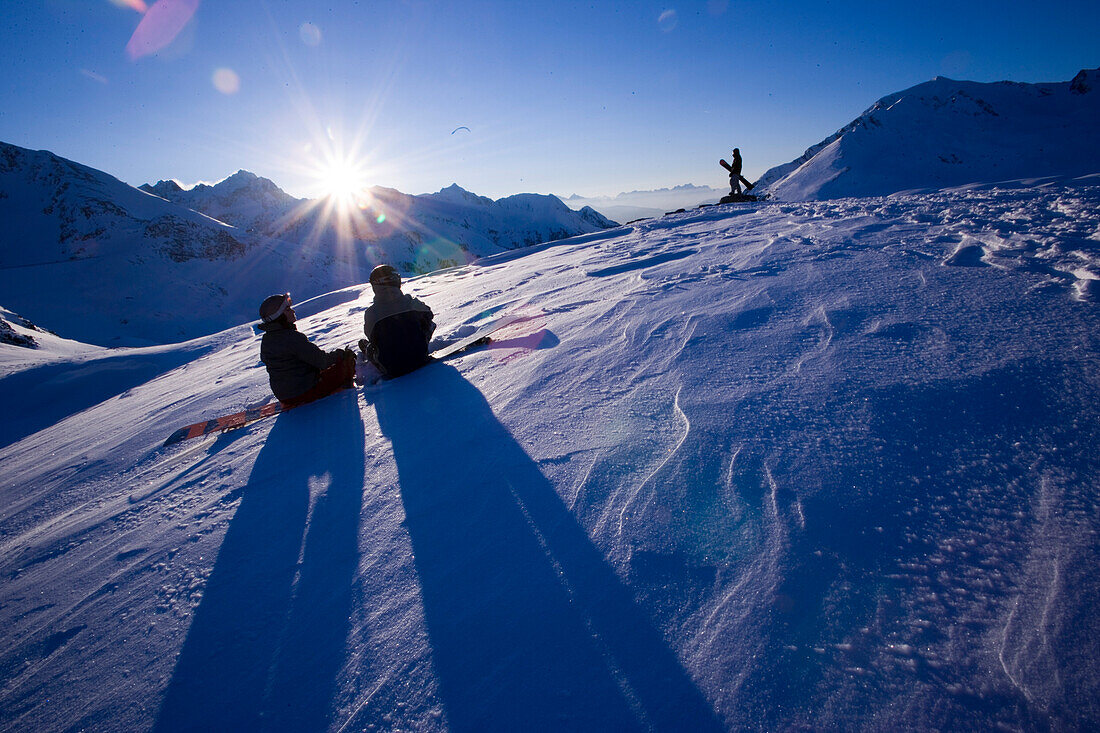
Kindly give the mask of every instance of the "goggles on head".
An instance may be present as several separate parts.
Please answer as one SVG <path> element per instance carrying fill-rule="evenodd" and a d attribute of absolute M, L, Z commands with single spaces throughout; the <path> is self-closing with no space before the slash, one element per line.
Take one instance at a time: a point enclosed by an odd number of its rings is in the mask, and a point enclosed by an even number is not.
<path fill-rule="evenodd" d="M 262 320 L 268 323 L 275 321 L 281 316 L 292 303 L 289 292 L 283 295 L 283 299 L 277 309 L 270 313 L 263 315 Z"/>

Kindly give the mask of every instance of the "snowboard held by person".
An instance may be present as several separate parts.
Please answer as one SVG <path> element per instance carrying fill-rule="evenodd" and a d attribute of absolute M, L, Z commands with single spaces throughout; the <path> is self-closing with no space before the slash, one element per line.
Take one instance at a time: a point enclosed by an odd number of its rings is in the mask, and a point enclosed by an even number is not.
<path fill-rule="evenodd" d="M 415 370 L 430 361 L 428 345 L 436 327 L 430 307 L 411 295 L 401 292 L 401 276 L 392 266 L 383 264 L 374 268 L 369 278 L 374 294 L 374 301 L 366 310 L 364 316 L 364 331 L 367 338 L 360 341 L 360 347 L 369 361 L 387 378 L 397 377 Z"/>
<path fill-rule="evenodd" d="M 745 183 L 745 193 L 755 186 L 741 175 L 743 163 L 739 148 L 734 148 L 732 152 L 732 159 L 730 164 L 720 161 L 723 166 L 729 171 L 729 176 L 731 191 L 730 195 L 741 195 L 741 183 Z"/>
<path fill-rule="evenodd" d="M 263 333 L 260 351 L 260 357 L 268 372 L 270 385 L 274 396 L 288 409 L 319 399 L 339 389 L 352 386 L 355 373 L 355 354 L 346 348 L 325 353 L 295 327 L 296 318 L 290 293 L 266 297 L 260 307 L 260 329 Z"/>

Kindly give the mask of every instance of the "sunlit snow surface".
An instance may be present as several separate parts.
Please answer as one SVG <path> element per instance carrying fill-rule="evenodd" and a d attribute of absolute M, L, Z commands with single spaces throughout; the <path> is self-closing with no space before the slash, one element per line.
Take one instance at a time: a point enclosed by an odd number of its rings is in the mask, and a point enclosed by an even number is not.
<path fill-rule="evenodd" d="M 21 730 L 762 729 L 1088 729 L 1100 726 L 1100 579 L 1100 362 L 1100 181 L 1093 178 L 894 197 L 704 208 L 416 279 L 407 286 L 434 307 L 443 336 L 503 311 L 529 314 L 488 348 L 379 386 L 348 392 L 233 433 L 160 451 L 157 446 L 178 426 L 237 410 L 268 396 L 257 339 L 247 325 L 179 346 L 116 351 L 2 347 L 0 397 L 5 407 L 0 473 L 0 728 Z M 302 329 L 328 349 L 355 343 L 370 290 L 354 288 L 301 305 Z"/>

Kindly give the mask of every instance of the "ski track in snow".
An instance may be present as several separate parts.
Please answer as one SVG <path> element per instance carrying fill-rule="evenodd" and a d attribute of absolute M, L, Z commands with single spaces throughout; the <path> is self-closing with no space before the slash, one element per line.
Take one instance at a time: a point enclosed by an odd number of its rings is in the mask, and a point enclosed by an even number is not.
<path fill-rule="evenodd" d="M 169 712 L 203 714 L 191 674 L 208 654 L 244 668 L 240 695 L 211 688 L 230 720 L 274 721 L 285 700 L 297 705 L 296 723 L 333 731 L 387 729 L 446 730 L 508 714 L 506 697 L 526 674 L 521 655 L 559 647 L 564 670 L 593 654 L 592 683 L 540 724 L 588 729 L 613 721 L 644 729 L 667 721 L 654 678 L 639 671 L 624 642 L 660 639 L 670 656 L 655 666 L 690 707 L 696 691 L 726 729 L 1087 729 L 1100 725 L 1096 564 L 1100 555 L 1100 374 L 1096 284 L 1100 279 L 1100 186 L 1087 179 L 1063 184 L 987 186 L 881 198 L 711 207 L 493 258 L 409 281 L 436 311 L 441 334 L 459 335 L 495 314 L 517 310 L 537 315 L 490 347 L 398 382 L 351 393 L 179 449 L 158 448 L 173 429 L 260 401 L 268 395 L 256 337 L 246 326 L 177 346 L 117 351 L 97 362 L 76 350 L 5 355 L 0 395 L 20 417 L 0 458 L 0 727 L 15 729 L 169 730 Z M 317 300 L 301 327 L 326 349 L 355 343 L 369 296 L 353 289 Z M 561 595 L 578 622 L 543 624 L 555 638 L 502 639 L 503 629 L 536 629 L 521 598 Z M 48 422 L 29 415 L 51 392 L 25 387 L 38 369 L 64 397 L 77 385 L 89 396 L 80 406 L 50 405 Z M 511 538 L 546 563 L 525 577 L 498 546 Z M 472 467 L 464 456 L 493 456 L 482 434 L 511 442 L 497 462 Z M 411 411 L 464 434 L 435 436 L 405 421 Z M 259 615 L 232 621 L 244 647 L 222 638 L 221 621 L 248 607 Z M 416 384 L 422 402 L 402 410 L 386 401 Z M 433 495 L 429 478 L 458 470 L 457 485 Z M 269 575 L 280 587 L 250 598 L 248 582 Z M 513 588 L 478 581 L 479 571 L 498 572 Z M 457 656 L 483 639 L 490 656 Z M 453 465 L 441 466 L 431 450 L 442 443 Z M 468 615 L 446 624 L 439 619 L 447 608 Z"/>

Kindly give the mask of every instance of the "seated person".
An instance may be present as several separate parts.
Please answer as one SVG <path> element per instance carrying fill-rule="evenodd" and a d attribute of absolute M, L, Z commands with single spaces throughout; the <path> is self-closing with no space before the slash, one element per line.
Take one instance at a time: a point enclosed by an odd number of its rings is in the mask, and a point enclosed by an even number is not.
<path fill-rule="evenodd" d="M 281 295 L 273 295 L 264 300 L 260 307 L 261 323 L 259 327 L 264 333 L 261 342 L 260 357 L 267 369 L 272 392 L 286 409 L 316 400 L 344 387 L 350 387 L 355 373 L 355 355 L 344 348 L 327 353 L 309 341 L 307 337 L 295 328 L 296 316 L 289 293 Z"/>
<path fill-rule="evenodd" d="M 432 311 L 426 304 L 411 295 L 402 293 L 400 276 L 392 266 L 380 265 L 371 272 L 370 281 L 374 294 L 374 300 L 364 314 L 364 330 L 367 338 L 360 341 L 360 347 L 368 359 L 377 367 L 384 377 L 393 378 L 410 372 L 430 362 L 428 346 L 435 328 Z"/>

